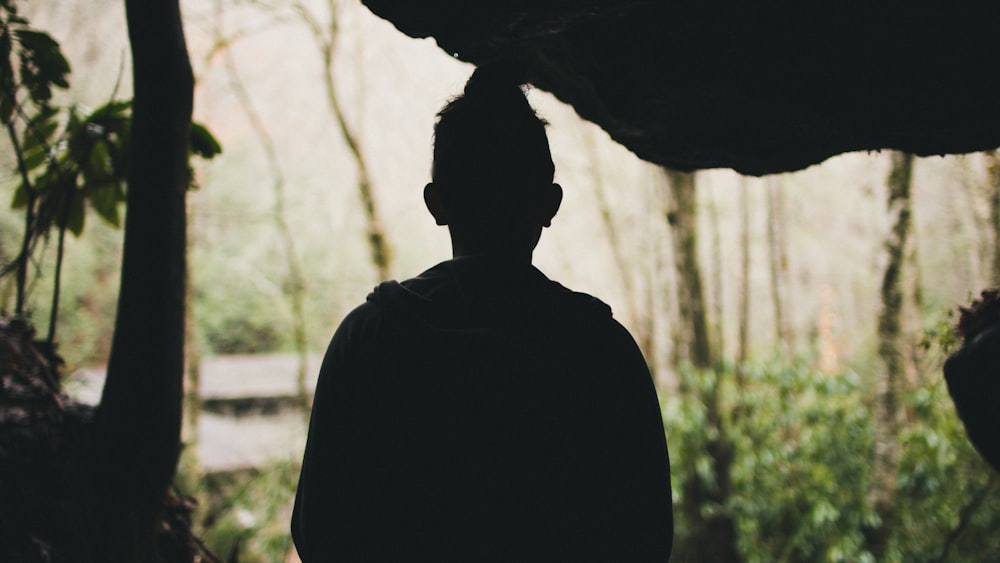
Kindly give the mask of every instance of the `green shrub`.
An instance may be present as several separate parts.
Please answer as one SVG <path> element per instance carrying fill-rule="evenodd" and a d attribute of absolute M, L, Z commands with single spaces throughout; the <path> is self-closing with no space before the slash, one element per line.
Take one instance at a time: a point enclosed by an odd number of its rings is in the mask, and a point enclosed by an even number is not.
<path fill-rule="evenodd" d="M 195 467 L 183 464 L 176 481 L 183 492 L 196 495 L 200 503 L 195 516 L 195 532 L 210 551 L 223 560 L 233 560 L 232 556 L 242 563 L 269 563 L 283 560 L 292 547 L 290 528 L 292 506 L 299 473 L 298 462 L 276 461 L 261 467 L 228 473 L 200 475 Z"/>
<path fill-rule="evenodd" d="M 873 420 L 865 404 L 865 390 L 857 373 L 823 374 L 803 365 L 789 366 L 767 363 L 744 366 L 742 389 L 737 388 L 732 367 L 717 372 L 685 372 L 682 377 L 693 392 L 667 400 L 663 408 L 670 449 L 675 507 L 681 505 L 682 483 L 693 477 L 709 483 L 716 479 L 705 446 L 721 430 L 709 423 L 706 407 L 697 398 L 720 381 L 721 428 L 735 452 L 731 468 L 732 490 L 726 506 L 702 509 L 730 511 L 736 522 L 740 550 L 746 561 L 874 561 L 863 548 L 862 528 L 878 521 L 865 504 L 873 446 Z M 901 433 L 896 516 L 889 553 L 893 561 L 937 561 L 947 550 L 948 560 L 989 561 L 1000 558 L 995 531 L 1000 529 L 1000 488 L 991 483 L 997 480 L 969 446 L 942 382 L 935 381 L 912 390 L 907 396 L 905 430 Z M 681 510 L 675 510 L 677 551 L 683 554 L 689 526 Z"/>
<path fill-rule="evenodd" d="M 204 284 L 195 291 L 195 316 L 200 337 L 208 352 L 218 354 L 242 354 L 275 352 L 287 347 L 289 328 L 281 322 L 283 311 L 267 297 L 255 293 L 252 288 L 234 283 L 217 282 L 212 284 Z"/>

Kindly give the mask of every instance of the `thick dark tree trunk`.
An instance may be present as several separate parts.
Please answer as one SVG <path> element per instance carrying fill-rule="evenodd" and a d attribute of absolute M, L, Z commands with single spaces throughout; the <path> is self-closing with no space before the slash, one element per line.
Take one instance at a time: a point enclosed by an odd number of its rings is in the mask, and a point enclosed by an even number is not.
<path fill-rule="evenodd" d="M 884 371 L 875 383 L 873 406 L 875 437 L 874 452 L 868 498 L 869 507 L 880 519 L 879 523 L 865 530 L 865 547 L 878 561 L 883 559 L 891 533 L 895 511 L 896 483 L 899 455 L 899 435 L 902 412 L 901 395 L 905 379 L 907 356 L 905 349 L 903 325 L 904 297 L 904 270 L 906 266 L 907 247 L 912 227 L 911 178 L 914 156 L 894 151 L 892 155 L 892 167 L 888 180 L 888 210 L 894 217 L 893 227 L 885 244 L 888 256 L 881 289 L 882 307 L 878 323 L 878 350 Z"/>
<path fill-rule="evenodd" d="M 134 93 L 122 277 L 115 328 L 105 386 L 96 417 L 95 477 L 98 488 L 97 540 L 99 561 L 147 561 L 155 559 L 154 525 L 175 472 L 179 452 L 183 394 L 185 291 L 185 193 L 189 183 L 188 156 L 193 89 L 193 82 L 177 0 L 125 0 L 126 12 L 133 59 Z"/>

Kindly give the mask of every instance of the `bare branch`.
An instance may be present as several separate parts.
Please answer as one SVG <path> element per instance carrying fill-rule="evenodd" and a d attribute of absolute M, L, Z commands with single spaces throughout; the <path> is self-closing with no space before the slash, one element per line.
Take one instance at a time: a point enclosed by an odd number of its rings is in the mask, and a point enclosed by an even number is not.
<path fill-rule="evenodd" d="M 931 562 L 943 562 L 948 560 L 948 554 L 951 548 L 962 535 L 971 521 L 972 517 L 985 500 L 990 497 L 990 493 L 1000 479 L 1000 473 L 992 472 L 987 482 L 983 487 L 972 494 L 968 503 L 960 508 L 959 513 L 959 519 L 955 526 L 946 536 L 939 556 Z"/>

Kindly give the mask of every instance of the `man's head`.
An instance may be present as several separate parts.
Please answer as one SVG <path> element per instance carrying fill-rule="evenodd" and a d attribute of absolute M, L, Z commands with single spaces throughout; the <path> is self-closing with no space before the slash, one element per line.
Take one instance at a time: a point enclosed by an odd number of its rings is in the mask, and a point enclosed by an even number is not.
<path fill-rule="evenodd" d="M 558 185 L 553 184 L 554 168 L 545 131 L 545 124 L 529 105 L 513 68 L 505 65 L 487 65 L 477 69 L 467 83 L 464 94 L 450 101 L 439 113 L 434 132 L 434 152 L 431 183 L 425 189 L 425 199 L 438 224 L 449 226 L 455 250 L 465 254 L 530 254 L 538 239 L 542 227 L 547 226 L 558 209 L 562 193 Z"/>

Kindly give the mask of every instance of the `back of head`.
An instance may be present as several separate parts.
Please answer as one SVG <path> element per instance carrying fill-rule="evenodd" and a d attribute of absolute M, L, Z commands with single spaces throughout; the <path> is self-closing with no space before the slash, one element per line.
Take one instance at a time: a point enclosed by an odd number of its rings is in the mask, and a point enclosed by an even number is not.
<path fill-rule="evenodd" d="M 522 89 L 523 75 L 515 65 L 494 63 L 478 67 L 466 84 L 463 94 L 453 99 L 439 112 L 434 131 L 434 150 L 432 180 L 441 190 L 454 226 L 485 230 L 501 230 L 518 221 L 533 193 L 552 183 L 554 170 L 545 130 L 546 123 L 538 117 L 529 104 Z"/>

